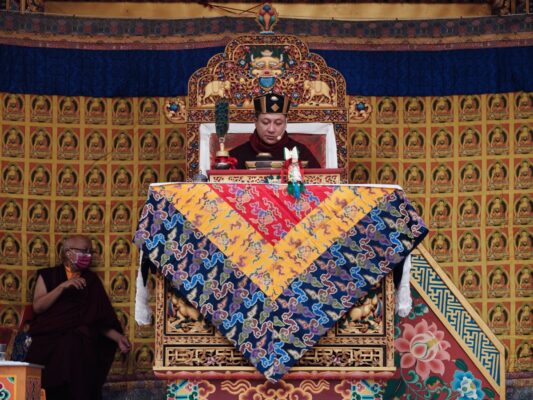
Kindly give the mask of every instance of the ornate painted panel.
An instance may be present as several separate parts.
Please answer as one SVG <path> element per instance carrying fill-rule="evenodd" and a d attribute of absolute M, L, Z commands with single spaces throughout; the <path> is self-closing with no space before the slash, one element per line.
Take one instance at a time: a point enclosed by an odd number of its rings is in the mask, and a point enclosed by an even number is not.
<path fill-rule="evenodd" d="M 210 324 L 203 319 L 199 311 L 173 289 L 162 277 L 158 275 L 156 294 L 156 338 L 155 369 L 157 374 L 162 377 L 166 376 L 201 377 L 205 375 L 211 378 L 226 378 L 229 370 L 235 379 L 257 379 L 262 376 L 245 360 L 240 352 Z M 389 371 L 389 375 L 394 371 L 392 342 L 394 314 L 394 294 L 392 276 L 389 275 L 381 285 L 364 299 L 359 302 L 313 347 L 287 375 L 288 380 L 304 376 L 308 373 L 318 377 L 322 373 L 330 377 L 350 376 L 357 376 L 369 371 L 380 372 Z"/>

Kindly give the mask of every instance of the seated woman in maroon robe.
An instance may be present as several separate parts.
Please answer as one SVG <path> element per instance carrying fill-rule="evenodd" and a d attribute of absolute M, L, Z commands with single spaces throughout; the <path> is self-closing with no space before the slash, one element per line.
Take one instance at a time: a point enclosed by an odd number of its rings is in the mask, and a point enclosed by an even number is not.
<path fill-rule="evenodd" d="M 290 138 L 286 131 L 287 123 L 287 115 L 290 104 L 289 98 L 278 94 L 271 93 L 254 98 L 254 106 L 256 117 L 255 124 L 256 128 L 248 141 L 230 151 L 230 156 L 237 159 L 236 169 L 245 169 L 245 161 L 254 161 L 259 153 L 270 153 L 273 160 L 279 161 L 284 159 L 283 149 L 297 147 L 299 152 L 299 159 L 302 161 L 308 161 L 307 168 L 320 168 L 320 164 L 316 158 L 306 146 Z"/>
<path fill-rule="evenodd" d="M 25 361 L 45 365 L 42 377 L 42 385 L 46 392 L 47 399 L 100 399 L 102 388 L 114 357 L 117 345 L 122 353 L 127 353 L 131 347 L 127 338 L 121 333 L 122 329 L 104 288 L 98 276 L 87 268 L 91 265 L 91 241 L 85 236 L 73 236 L 65 239 L 61 252 L 62 265 L 39 271 L 39 276 L 36 283 L 33 304 L 34 311 L 37 315 L 31 324 L 29 332 L 33 339 Z"/>

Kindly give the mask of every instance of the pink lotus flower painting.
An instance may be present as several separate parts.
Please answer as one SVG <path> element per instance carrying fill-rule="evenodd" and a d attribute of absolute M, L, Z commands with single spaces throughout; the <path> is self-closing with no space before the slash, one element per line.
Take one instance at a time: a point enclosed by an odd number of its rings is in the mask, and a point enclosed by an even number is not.
<path fill-rule="evenodd" d="M 444 332 L 438 330 L 436 325 L 433 323 L 429 325 L 425 320 L 422 320 L 415 326 L 405 323 L 404 326 L 403 336 L 396 339 L 395 346 L 399 353 L 401 353 L 401 368 L 410 368 L 416 365 L 415 369 L 420 378 L 425 380 L 432 371 L 442 376 L 445 370 L 443 360 L 450 360 L 450 355 L 447 350 L 450 346 L 450 343 L 444 339 Z"/>

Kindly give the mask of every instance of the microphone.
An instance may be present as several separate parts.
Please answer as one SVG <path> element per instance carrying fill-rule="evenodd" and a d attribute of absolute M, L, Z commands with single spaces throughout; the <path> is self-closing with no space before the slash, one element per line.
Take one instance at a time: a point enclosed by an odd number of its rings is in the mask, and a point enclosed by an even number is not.
<path fill-rule="evenodd" d="M 281 140 L 282 136 L 283 135 L 278 135 L 276 138 L 277 141 Z"/>

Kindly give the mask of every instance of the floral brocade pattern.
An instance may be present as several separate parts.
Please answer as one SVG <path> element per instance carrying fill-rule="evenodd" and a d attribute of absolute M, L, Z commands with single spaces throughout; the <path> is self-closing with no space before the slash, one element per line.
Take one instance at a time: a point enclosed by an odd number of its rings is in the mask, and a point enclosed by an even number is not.
<path fill-rule="evenodd" d="M 143 253 L 183 296 L 187 298 L 251 363 L 270 380 L 277 381 L 354 305 L 373 285 L 399 265 L 428 232 L 401 190 L 346 185 L 326 186 L 313 186 L 300 201 L 291 198 L 282 185 L 212 184 L 171 184 L 152 187 L 141 216 L 135 241 Z M 263 223 L 269 227 L 263 230 L 252 221 L 267 210 L 265 198 L 277 202 L 278 206 L 269 208 L 281 214 Z M 274 229 L 272 225 L 280 225 L 281 218 L 292 222 Z M 269 242 L 263 235 L 271 235 Z M 265 267 L 270 261 L 272 269 Z"/>

